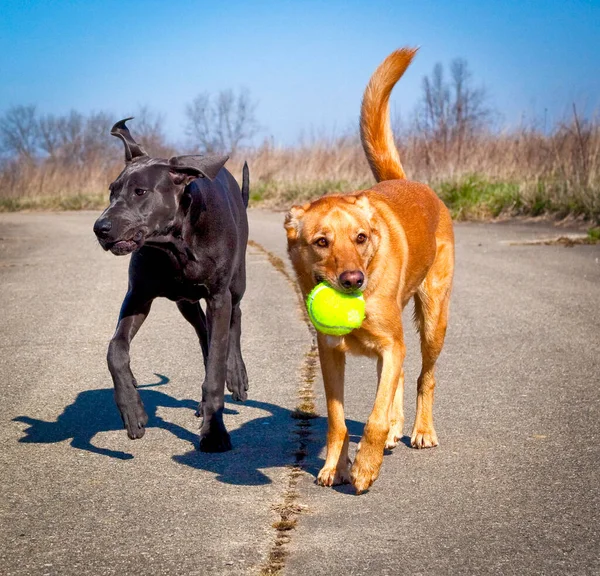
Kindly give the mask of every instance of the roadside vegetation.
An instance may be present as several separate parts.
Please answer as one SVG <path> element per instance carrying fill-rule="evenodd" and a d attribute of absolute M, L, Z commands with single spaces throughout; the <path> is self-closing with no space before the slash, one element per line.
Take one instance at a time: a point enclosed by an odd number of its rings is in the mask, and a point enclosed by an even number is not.
<path fill-rule="evenodd" d="M 574 104 L 566 119 L 549 127 L 545 121 L 532 121 L 517 128 L 503 128 L 497 113 L 490 107 L 484 89 L 475 87 L 465 60 L 454 60 L 446 71 L 439 63 L 423 81 L 421 102 L 408 119 L 393 117 L 394 131 L 405 171 L 413 179 L 429 183 L 447 204 L 456 220 L 483 219 L 521 215 L 584 218 L 593 227 L 600 224 L 600 119 L 581 115 Z M 374 183 L 356 132 L 330 137 L 316 137 L 289 147 L 276 146 L 268 140 L 252 146 L 261 132 L 255 117 L 256 105 L 248 91 L 225 90 L 215 95 L 201 93 L 186 108 L 186 144 L 172 145 L 164 135 L 164 118 L 146 108 L 139 109 L 130 125 L 133 134 L 153 156 L 166 156 L 176 153 L 228 151 L 232 156 L 228 166 L 239 178 L 244 160 L 249 162 L 251 173 L 251 205 L 282 209 L 326 194 L 365 188 Z M 0 211 L 97 209 L 107 205 L 109 184 L 123 167 L 122 147 L 108 132 L 118 118 L 105 112 L 83 115 L 75 111 L 63 116 L 40 115 L 34 105 L 12 107 L 0 117 Z"/>

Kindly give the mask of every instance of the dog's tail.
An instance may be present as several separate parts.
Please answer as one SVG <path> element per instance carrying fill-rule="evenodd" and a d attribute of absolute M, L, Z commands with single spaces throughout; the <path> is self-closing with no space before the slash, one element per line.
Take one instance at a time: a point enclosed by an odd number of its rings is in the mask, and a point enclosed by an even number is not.
<path fill-rule="evenodd" d="M 389 100 L 392 89 L 408 67 L 418 49 L 402 48 L 392 53 L 381 63 L 372 76 L 364 93 L 361 110 L 360 127 L 362 145 L 373 174 L 378 182 L 386 180 L 401 179 L 406 178 L 395 143 L 390 123 Z"/>
<path fill-rule="evenodd" d="M 247 209 L 249 201 L 249 190 L 250 186 L 249 177 L 249 169 L 246 161 L 243 167 L 242 183 L 241 192 L 244 205 Z"/>

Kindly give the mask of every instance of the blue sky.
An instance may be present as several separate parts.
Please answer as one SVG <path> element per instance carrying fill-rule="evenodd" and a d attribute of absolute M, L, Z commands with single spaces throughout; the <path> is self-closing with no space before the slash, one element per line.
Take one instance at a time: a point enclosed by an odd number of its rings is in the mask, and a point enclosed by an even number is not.
<path fill-rule="evenodd" d="M 283 144 L 294 143 L 301 133 L 334 133 L 356 124 L 363 89 L 375 67 L 391 51 L 402 46 L 421 46 L 420 52 L 393 95 L 393 107 L 406 114 L 412 111 L 420 95 L 422 77 L 430 72 L 436 62 L 448 63 L 456 56 L 467 59 L 476 84 L 486 86 L 490 102 L 510 124 L 518 124 L 522 117 L 542 116 L 547 108 L 549 121 L 569 113 L 573 102 L 590 113 L 600 107 L 600 1 L 390 0 L 211 2 L 169 0 L 126 1 L 0 0 L 0 113 L 16 104 L 35 104 L 42 113 L 107 111 L 119 119 L 144 104 L 165 115 L 169 138 L 183 141 L 184 107 L 198 92 L 247 87 L 258 102 L 257 117 L 263 128 L 262 135 Z"/>

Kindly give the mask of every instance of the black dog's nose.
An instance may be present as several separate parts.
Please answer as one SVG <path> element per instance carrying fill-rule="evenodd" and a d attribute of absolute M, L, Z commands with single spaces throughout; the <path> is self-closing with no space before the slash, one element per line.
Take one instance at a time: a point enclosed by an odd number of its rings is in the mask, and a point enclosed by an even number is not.
<path fill-rule="evenodd" d="M 106 218 L 102 219 L 98 219 L 95 223 L 93 229 L 95 234 L 99 237 L 105 237 L 110 231 L 112 227 L 112 224 L 110 220 Z"/>
<path fill-rule="evenodd" d="M 358 289 L 363 285 L 364 281 L 364 274 L 358 270 L 352 271 L 345 271 L 339 276 L 339 280 L 342 286 L 347 289 Z"/>

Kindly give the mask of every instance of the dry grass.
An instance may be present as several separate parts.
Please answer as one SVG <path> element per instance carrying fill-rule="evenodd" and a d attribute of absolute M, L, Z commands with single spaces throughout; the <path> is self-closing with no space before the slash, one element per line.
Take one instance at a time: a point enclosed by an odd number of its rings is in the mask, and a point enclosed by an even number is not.
<path fill-rule="evenodd" d="M 459 150 L 456 145 L 443 146 L 438 142 L 431 142 L 416 134 L 405 134 L 398 144 L 405 169 L 412 179 L 426 182 L 434 188 L 451 209 L 456 219 L 490 218 L 505 214 L 545 214 L 582 216 L 595 221 L 600 221 L 600 122 L 581 123 L 575 116 L 572 121 L 558 126 L 553 133 L 546 136 L 534 130 L 523 130 L 498 134 L 480 134 L 462 142 Z M 357 138 L 342 138 L 336 141 L 316 144 L 310 147 L 279 149 L 266 145 L 246 153 L 252 176 L 251 200 L 256 204 L 283 209 L 328 193 L 361 189 L 372 185 L 373 179 Z M 233 172 L 241 172 L 241 158 L 232 161 Z"/>
<path fill-rule="evenodd" d="M 334 140 L 313 142 L 313 144 L 287 148 L 275 147 L 267 143 L 255 149 L 246 151 L 231 161 L 233 173 L 241 173 L 241 164 L 247 158 L 251 171 L 251 201 L 256 204 L 277 208 L 285 208 L 294 203 L 303 202 L 328 193 L 345 191 L 367 187 L 372 184 L 372 177 L 358 138 L 342 137 Z"/>
<path fill-rule="evenodd" d="M 108 185 L 118 174 L 122 167 L 116 157 L 107 159 L 98 157 L 81 164 L 70 164 L 66 162 L 50 161 L 14 160 L 6 162 L 0 171 L 0 211 L 35 210 L 67 210 L 96 209 L 106 206 L 108 199 Z"/>
<path fill-rule="evenodd" d="M 532 128 L 502 133 L 478 133 L 458 143 L 429 141 L 418 133 L 408 131 L 400 135 L 399 148 L 405 169 L 412 179 L 429 183 L 441 196 L 458 219 L 487 218 L 505 214 L 546 214 L 582 216 L 596 222 L 600 221 L 600 121 L 581 121 L 575 114 L 571 120 L 558 126 L 548 136 Z M 251 200 L 252 204 L 282 209 L 328 193 L 361 189 L 371 185 L 373 180 L 357 136 L 347 136 L 294 147 L 276 147 L 268 143 L 239 153 L 227 164 L 238 178 L 244 160 L 248 160 L 251 173 Z M 107 186 L 122 168 L 122 156 L 115 151 L 114 155 L 93 157 L 79 164 L 53 160 L 11 160 L 0 167 L 0 211 L 28 209 L 66 209 L 99 208 L 107 202 Z"/>

